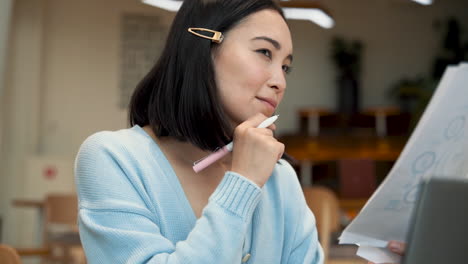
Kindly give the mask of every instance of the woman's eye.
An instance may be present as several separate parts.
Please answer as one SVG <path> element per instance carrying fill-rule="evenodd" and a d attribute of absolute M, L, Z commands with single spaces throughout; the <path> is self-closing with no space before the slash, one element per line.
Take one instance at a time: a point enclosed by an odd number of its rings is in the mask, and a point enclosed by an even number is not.
<path fill-rule="evenodd" d="M 282 68 L 285 73 L 288 74 L 292 71 L 292 67 L 287 65 L 283 65 Z"/>
<path fill-rule="evenodd" d="M 261 49 L 256 51 L 262 54 L 271 59 L 272 58 L 271 53 L 268 49 Z"/>

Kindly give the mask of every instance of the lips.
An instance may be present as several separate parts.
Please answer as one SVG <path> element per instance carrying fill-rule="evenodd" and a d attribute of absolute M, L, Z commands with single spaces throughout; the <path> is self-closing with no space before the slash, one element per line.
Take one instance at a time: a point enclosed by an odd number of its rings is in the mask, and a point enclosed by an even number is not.
<path fill-rule="evenodd" d="M 277 104 L 276 100 L 268 98 L 257 97 L 257 99 L 258 99 L 267 103 L 274 109 L 276 109 L 277 105 Z"/>

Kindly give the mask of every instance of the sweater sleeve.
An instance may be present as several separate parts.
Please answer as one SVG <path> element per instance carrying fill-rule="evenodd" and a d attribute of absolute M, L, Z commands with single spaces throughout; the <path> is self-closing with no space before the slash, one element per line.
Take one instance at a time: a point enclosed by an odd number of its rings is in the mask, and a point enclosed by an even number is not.
<path fill-rule="evenodd" d="M 292 264 L 298 263 L 311 264 L 320 264 L 324 263 L 324 257 L 322 248 L 318 240 L 318 236 L 315 217 L 307 204 L 300 184 L 293 168 L 283 160 L 286 170 L 290 172 L 286 173 L 294 177 L 288 177 L 289 187 L 289 194 L 295 199 L 288 199 L 295 204 L 287 207 L 294 208 L 294 212 L 292 213 L 294 216 L 294 231 L 288 239 L 292 239 L 292 249 L 288 259 L 287 263 Z"/>
<path fill-rule="evenodd" d="M 289 258 L 288 263 L 292 264 L 296 263 L 319 264 L 324 263 L 324 257 L 322 248 L 318 241 L 317 230 L 315 224 L 315 219 L 310 209 L 306 206 L 303 211 L 302 215 L 301 222 L 296 225 L 297 227 L 295 234 L 294 243 L 294 247 Z"/>
<path fill-rule="evenodd" d="M 162 235 L 158 222 L 158 216 L 151 212 L 147 205 L 126 175 L 127 169 L 123 168 L 111 151 L 105 147 L 99 140 L 88 139 L 81 147 L 76 160 L 75 173 L 79 203 L 79 227 L 81 240 L 89 263 L 203 263 L 240 263 L 242 248 L 248 222 L 252 217 L 253 212 L 260 199 L 261 189 L 256 185 L 238 174 L 228 171 L 211 197 L 201 216 L 188 236 L 185 241 L 180 241 L 175 244 Z"/>

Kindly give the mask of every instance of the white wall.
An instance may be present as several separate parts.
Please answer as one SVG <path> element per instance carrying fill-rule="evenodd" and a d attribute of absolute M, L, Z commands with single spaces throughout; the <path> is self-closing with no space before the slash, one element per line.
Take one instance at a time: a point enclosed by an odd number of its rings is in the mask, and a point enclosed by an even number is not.
<path fill-rule="evenodd" d="M 120 17 L 121 13 L 145 13 L 156 14 L 166 17 L 167 27 L 172 20 L 173 14 L 159 10 L 132 0 L 106 1 L 85 0 L 81 1 L 61 0 L 49 0 L 48 16 L 46 21 L 47 35 L 44 52 L 47 57 L 47 65 L 44 72 L 45 80 L 44 112 L 41 129 L 41 152 L 51 155 L 64 155 L 72 157 L 83 140 L 93 132 L 105 129 L 118 129 L 126 126 L 126 111 L 119 109 L 119 71 L 120 37 L 119 33 Z"/>
<path fill-rule="evenodd" d="M 10 24 L 11 11 L 12 1 L 10 0 L 2 0 L 0 3 L 0 98 L 2 93 L 4 84 L 4 73 L 6 61 L 6 53 L 7 49 L 8 39 Z"/>
<path fill-rule="evenodd" d="M 5 89 L 0 103 L 2 120 L 0 172 L 0 186 L 2 193 L 2 205 L 0 213 L 4 217 L 5 225 L 3 229 L 6 242 L 11 242 L 9 238 L 14 237 L 16 219 L 12 217 L 11 204 L 11 197 L 21 197 L 22 193 L 24 166 L 24 161 L 27 156 L 35 152 L 37 144 L 39 108 L 42 62 L 41 53 L 43 34 L 41 21 L 43 17 L 42 0 L 34 1 L 14 1 L 11 36 Z"/>
<path fill-rule="evenodd" d="M 7 189 L 7 199 L 24 196 L 24 160 L 33 155 L 55 156 L 72 159 L 82 141 L 93 132 L 101 130 L 113 130 L 126 127 L 126 113 L 118 108 L 119 46 L 119 18 L 122 13 L 144 13 L 161 15 L 169 26 L 173 14 L 142 4 L 137 0 L 15 0 L 14 5 L 12 47 L 8 70 L 8 78 L 3 100 L 2 109 L 4 115 L 3 140 L 6 144 L 2 153 L 0 186 L 14 186 Z M 463 0 L 436 1 L 434 6 L 422 7 L 405 0 L 357 0 L 353 1 L 327 0 L 326 5 L 332 10 L 337 26 L 331 30 L 325 30 L 308 22 L 290 21 L 295 45 L 294 71 L 289 78 L 288 90 L 279 111 L 282 117 L 278 121 L 279 133 L 296 131 L 296 112 L 299 107 L 316 105 L 333 108 L 335 103 L 334 69 L 330 57 L 330 43 L 332 36 L 337 35 L 360 39 L 365 45 L 363 84 L 363 106 L 369 106 L 390 103 L 384 94 L 390 84 L 406 75 L 411 76 L 429 73 L 441 36 L 432 30 L 432 22 L 437 19 L 456 14 L 467 30 L 468 18 L 463 12 L 468 9 L 468 2 Z M 15 243 L 15 220 L 12 216 L 8 222 L 7 242 Z M 7 214 L 11 208 L 3 208 L 0 213 Z"/>
<path fill-rule="evenodd" d="M 2 0 L 0 3 L 0 102 L 2 102 L 3 94 L 5 83 L 5 65 L 7 64 L 6 57 L 9 40 L 11 11 L 12 7 L 12 0 Z M 2 208 L 6 208 L 7 204 L 4 202 L 6 201 L 5 192 L 4 188 L 7 188 L 1 184 L 0 191 L 0 218 L 3 218 L 1 212 L 3 211 Z M 3 119 L 2 110 L 0 107 L 0 153 L 3 146 L 2 141 L 3 135 L 2 131 L 3 123 Z M 2 182 L 1 178 L 5 177 L 0 174 L 0 182 Z M 0 167 L 2 164 L 0 161 Z M 2 228 L 0 225 L 0 231 Z M 1 242 L 2 237 L 0 237 Z"/>

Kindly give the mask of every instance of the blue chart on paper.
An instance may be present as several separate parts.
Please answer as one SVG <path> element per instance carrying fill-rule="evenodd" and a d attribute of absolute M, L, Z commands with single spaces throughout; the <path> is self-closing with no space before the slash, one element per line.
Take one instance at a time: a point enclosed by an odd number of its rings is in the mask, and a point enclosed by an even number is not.
<path fill-rule="evenodd" d="M 434 177 L 467 178 L 468 174 L 468 95 L 468 64 L 461 64 L 447 69 L 431 101 L 399 158 L 387 177 L 356 218 L 344 231 L 339 241 L 343 243 L 362 243 L 363 238 L 377 241 L 400 240 L 404 242 L 412 209 L 417 199 L 420 184 L 423 179 Z"/>

